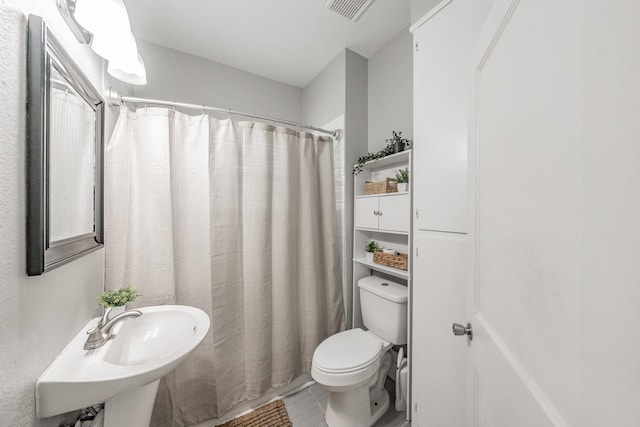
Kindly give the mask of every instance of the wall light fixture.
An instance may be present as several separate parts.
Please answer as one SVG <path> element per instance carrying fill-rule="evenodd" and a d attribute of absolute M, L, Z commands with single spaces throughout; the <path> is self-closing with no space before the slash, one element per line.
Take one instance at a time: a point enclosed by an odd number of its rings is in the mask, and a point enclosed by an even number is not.
<path fill-rule="evenodd" d="M 56 0 L 59 11 L 80 43 L 91 43 L 92 50 L 108 61 L 107 71 L 112 76 L 127 83 L 135 85 L 143 85 L 147 83 L 144 63 L 138 51 L 137 44 L 131 28 L 129 17 L 123 0 Z"/>

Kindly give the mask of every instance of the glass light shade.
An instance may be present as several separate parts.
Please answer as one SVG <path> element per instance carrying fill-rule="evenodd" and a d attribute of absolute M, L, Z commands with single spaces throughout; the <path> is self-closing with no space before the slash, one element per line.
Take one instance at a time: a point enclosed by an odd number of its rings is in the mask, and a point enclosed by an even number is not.
<path fill-rule="evenodd" d="M 146 84 L 146 72 L 144 63 L 138 52 L 137 44 L 131 28 L 127 10 L 122 0 L 76 0 L 74 16 L 78 23 L 93 34 L 91 46 L 95 53 L 108 60 L 108 73 L 118 79 L 131 84 L 140 85 Z"/>
<path fill-rule="evenodd" d="M 126 64 L 136 62 L 138 57 L 137 43 L 129 27 L 124 31 L 116 32 L 112 30 L 105 32 L 100 31 L 93 34 L 92 43 L 91 45 L 94 52 L 109 61 L 114 61 L 120 64 Z"/>
<path fill-rule="evenodd" d="M 147 84 L 146 73 L 144 62 L 138 53 L 136 61 L 122 64 L 120 63 L 109 61 L 107 70 L 110 75 L 119 80 L 134 85 L 143 85 Z"/>
<path fill-rule="evenodd" d="M 74 16 L 77 22 L 87 30 L 93 34 L 100 33 L 106 34 L 108 30 L 114 34 L 121 31 L 129 31 L 130 25 L 128 14 L 125 6 L 122 0 L 76 0 Z"/>

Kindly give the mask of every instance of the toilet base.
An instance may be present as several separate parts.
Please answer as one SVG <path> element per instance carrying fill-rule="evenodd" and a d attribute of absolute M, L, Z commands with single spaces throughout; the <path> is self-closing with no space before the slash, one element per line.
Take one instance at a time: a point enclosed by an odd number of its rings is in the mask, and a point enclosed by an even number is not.
<path fill-rule="evenodd" d="M 329 427 L 370 427 L 386 412 L 390 404 L 390 399 L 387 391 L 383 389 L 371 396 L 367 387 L 363 387 L 352 391 L 339 393 L 330 392 L 325 414 L 325 419 Z"/>
<path fill-rule="evenodd" d="M 384 381 L 386 378 L 386 373 L 391 364 L 391 356 L 385 352 L 377 375 L 367 384 L 344 391 L 329 391 L 329 396 L 325 414 L 325 421 L 329 427 L 370 427 L 386 412 L 390 405 L 390 399 L 388 393 L 384 388 Z"/>

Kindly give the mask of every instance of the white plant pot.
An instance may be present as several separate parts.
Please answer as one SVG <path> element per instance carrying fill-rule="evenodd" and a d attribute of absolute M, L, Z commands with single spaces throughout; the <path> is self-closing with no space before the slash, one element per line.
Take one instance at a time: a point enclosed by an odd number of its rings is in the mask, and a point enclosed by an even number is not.
<path fill-rule="evenodd" d="M 397 184 L 398 192 L 408 192 L 409 187 L 408 184 L 409 183 L 399 183 Z"/>
<path fill-rule="evenodd" d="M 366 258 L 367 262 L 373 263 L 374 253 L 372 252 L 366 252 Z"/>
<path fill-rule="evenodd" d="M 112 307 L 111 310 L 109 314 L 109 318 L 113 318 L 115 316 L 125 311 L 126 309 L 126 305 L 122 305 L 124 306 L 120 306 Z"/>

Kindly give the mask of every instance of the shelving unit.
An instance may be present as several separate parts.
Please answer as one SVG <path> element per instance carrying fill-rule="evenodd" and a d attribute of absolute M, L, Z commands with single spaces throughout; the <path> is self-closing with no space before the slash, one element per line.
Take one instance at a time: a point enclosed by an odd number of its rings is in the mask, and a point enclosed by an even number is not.
<path fill-rule="evenodd" d="M 354 258 L 353 261 L 364 266 L 367 266 L 367 268 L 399 278 L 407 280 L 409 277 L 409 272 L 390 267 L 373 263 L 366 260 L 366 258 Z"/>
<path fill-rule="evenodd" d="M 363 277 L 374 275 L 408 286 L 410 296 L 411 276 L 411 259 L 412 195 L 411 191 L 412 171 L 412 150 L 407 150 L 365 164 L 362 171 L 354 177 L 354 226 L 353 275 L 353 327 L 363 328 L 358 287 L 357 283 Z M 394 249 L 402 253 L 408 254 L 409 263 L 407 271 L 373 263 L 366 259 L 364 247 L 369 240 L 376 240 L 385 248 Z M 364 181 L 381 181 L 388 177 L 395 177 L 397 170 L 409 168 L 409 191 L 368 195 L 364 194 Z M 411 306 L 409 300 L 409 312 Z"/>

